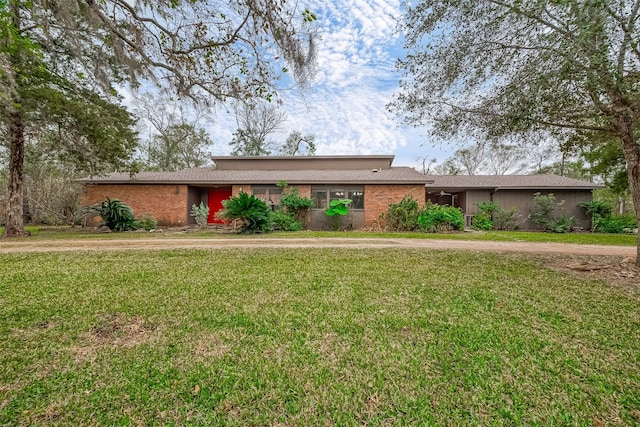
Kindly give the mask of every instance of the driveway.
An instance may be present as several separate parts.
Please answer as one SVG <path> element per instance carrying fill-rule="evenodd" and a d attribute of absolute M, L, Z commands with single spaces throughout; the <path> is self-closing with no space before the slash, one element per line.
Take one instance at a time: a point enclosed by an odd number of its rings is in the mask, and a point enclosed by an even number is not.
<path fill-rule="evenodd" d="M 467 250 L 474 251 L 507 252 L 542 254 L 561 254 L 607 256 L 636 257 L 636 246 L 583 245 L 583 244 L 512 242 L 453 240 L 412 239 L 342 238 L 294 238 L 290 239 L 268 238 L 214 239 L 192 238 L 155 238 L 151 239 L 93 239 L 32 241 L 24 240 L 18 241 L 6 240 L 0 241 L 0 253 L 37 252 L 94 251 L 152 250 L 175 249 L 204 249 L 259 248 L 384 248 Z"/>

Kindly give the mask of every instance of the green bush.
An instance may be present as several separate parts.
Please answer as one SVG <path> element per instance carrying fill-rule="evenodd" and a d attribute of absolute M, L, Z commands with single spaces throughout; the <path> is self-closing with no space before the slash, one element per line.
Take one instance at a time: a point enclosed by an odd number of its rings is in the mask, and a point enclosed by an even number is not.
<path fill-rule="evenodd" d="M 330 201 L 329 207 L 325 211 L 326 216 L 335 218 L 333 226 L 335 230 L 339 229 L 339 221 L 340 216 L 346 216 L 349 212 L 348 205 L 352 203 L 352 200 L 348 199 L 335 199 Z"/>
<path fill-rule="evenodd" d="M 596 224 L 594 231 L 605 233 L 625 233 L 632 234 L 637 227 L 637 222 L 635 216 L 630 215 L 613 216 L 609 215 L 599 219 Z"/>
<path fill-rule="evenodd" d="M 418 224 L 423 231 L 430 232 L 445 232 L 455 230 L 464 230 L 464 220 L 462 212 L 459 208 L 438 205 L 428 202 L 427 204 L 418 217 Z"/>
<path fill-rule="evenodd" d="M 137 228 L 147 230 L 147 231 L 154 230 L 157 228 L 157 219 L 151 215 L 145 215 L 136 221 L 136 224 Z"/>
<path fill-rule="evenodd" d="M 270 213 L 270 221 L 272 230 L 277 231 L 299 231 L 303 229 L 302 224 L 295 219 L 291 213 L 278 210 Z"/>
<path fill-rule="evenodd" d="M 418 223 L 418 218 L 421 211 L 418 202 L 410 196 L 406 196 L 398 204 L 390 204 L 386 214 L 381 217 L 385 222 L 387 230 L 396 231 L 413 231 L 419 228 Z"/>
<path fill-rule="evenodd" d="M 107 227 L 113 231 L 128 231 L 137 229 L 134 217 L 133 210 L 123 202 L 117 199 L 106 198 L 106 200 L 99 204 L 92 207 L 90 211 L 100 216 Z"/>
<path fill-rule="evenodd" d="M 269 215 L 271 211 L 264 201 L 252 195 L 243 192 L 236 196 L 222 202 L 224 208 L 221 212 L 220 217 L 225 219 L 242 221 L 242 225 L 239 229 L 239 233 L 250 233 L 265 232 L 269 231 L 270 227 Z"/>
<path fill-rule="evenodd" d="M 559 215 L 555 213 L 565 202 L 556 202 L 555 196 L 552 193 L 547 195 L 541 195 L 539 192 L 534 194 L 533 204 L 530 210 L 530 217 L 534 223 L 544 230 L 559 233 L 569 232 L 575 225 L 575 218 L 564 213 Z"/>
<path fill-rule="evenodd" d="M 484 231 L 493 229 L 493 224 L 490 213 L 486 211 L 481 211 L 483 212 L 477 214 L 473 216 L 472 223 L 472 228 L 475 230 L 482 230 Z"/>
<path fill-rule="evenodd" d="M 498 230 L 511 231 L 519 229 L 520 225 L 522 222 L 522 216 L 520 212 L 514 207 L 510 208 L 512 209 L 507 210 L 499 209 L 494 212 L 493 216 L 494 228 Z"/>
<path fill-rule="evenodd" d="M 313 205 L 312 199 L 300 195 L 296 187 L 286 187 L 285 185 L 279 204 L 284 210 L 292 215 L 294 219 L 302 225 L 304 221 L 304 215 Z"/>

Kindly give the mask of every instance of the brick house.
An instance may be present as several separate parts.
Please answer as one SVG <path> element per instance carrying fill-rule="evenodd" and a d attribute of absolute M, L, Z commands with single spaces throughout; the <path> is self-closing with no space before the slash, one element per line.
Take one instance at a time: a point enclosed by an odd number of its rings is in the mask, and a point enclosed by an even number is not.
<path fill-rule="evenodd" d="M 189 215 L 192 205 L 203 203 L 210 208 L 209 223 L 217 223 L 215 213 L 222 208 L 222 201 L 243 192 L 256 195 L 275 207 L 278 203 L 283 190 L 276 184 L 285 180 L 289 186 L 296 187 L 301 195 L 311 198 L 314 204 L 306 219 L 308 229 L 330 229 L 334 221 L 323 214 L 331 199 L 348 198 L 352 200 L 349 216 L 341 218 L 341 227 L 356 229 L 375 226 L 381 213 L 387 212 L 389 204 L 397 203 L 409 194 L 423 206 L 427 199 L 434 203 L 459 207 L 463 212 L 468 226 L 478 209 L 474 204 L 485 201 L 496 201 L 504 210 L 515 206 L 523 216 L 522 229 L 536 229 L 535 225 L 527 217 L 535 193 L 554 194 L 559 202 L 564 200 L 563 210 L 578 219 L 580 227 L 590 228 L 590 219 L 579 206 L 580 202 L 592 200 L 592 190 L 601 186 L 589 182 L 552 175 L 456 176 L 423 175 L 411 168 L 392 166 L 394 155 L 365 155 L 361 156 L 321 156 L 299 157 L 282 156 L 250 157 L 225 156 L 214 157 L 215 167 L 189 169 L 175 172 L 141 172 L 132 177 L 127 173 L 114 173 L 106 176 L 81 179 L 85 184 L 83 205 L 94 205 L 107 197 L 119 199 L 131 206 L 137 218 L 146 214 L 154 215 L 160 225 L 177 226 L 195 224 L 195 219 Z"/>
<path fill-rule="evenodd" d="M 341 226 L 356 229 L 375 225 L 381 213 L 386 212 L 389 204 L 398 202 L 410 194 L 423 205 L 425 201 L 425 176 L 411 168 L 392 166 L 394 155 L 369 155 L 365 156 L 321 156 L 299 157 L 282 156 L 252 157 L 223 156 L 213 158 L 215 167 L 189 169 L 175 172 L 141 172 L 132 177 L 126 173 L 115 173 L 100 177 L 80 179 L 85 185 L 82 205 L 93 205 L 109 197 L 121 200 L 132 207 L 137 218 L 145 214 L 153 215 L 161 225 L 177 226 L 195 224 L 195 219 L 189 215 L 192 204 L 204 203 L 210 207 L 209 223 L 216 223 L 215 213 L 222 208 L 222 201 L 243 192 L 256 195 L 272 205 L 278 204 L 282 189 L 275 184 L 285 180 L 289 186 L 297 187 L 300 194 L 313 199 L 314 205 L 307 216 L 307 228 L 314 229 L 331 228 L 332 221 L 323 213 L 332 198 L 348 198 L 352 200 L 349 216 L 341 218 Z"/>

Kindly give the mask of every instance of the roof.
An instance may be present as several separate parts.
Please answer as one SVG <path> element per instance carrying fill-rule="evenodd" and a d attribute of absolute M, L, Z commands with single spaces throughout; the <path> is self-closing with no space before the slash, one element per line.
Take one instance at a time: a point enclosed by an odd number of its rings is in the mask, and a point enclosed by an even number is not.
<path fill-rule="evenodd" d="M 477 175 L 473 176 L 453 175 L 426 175 L 426 188 L 448 189 L 459 191 L 465 189 L 489 189 L 493 190 L 500 189 L 580 189 L 589 190 L 602 187 L 602 185 L 586 181 L 560 176 L 549 174 L 538 174 L 534 175 Z"/>
<path fill-rule="evenodd" d="M 392 167 L 388 169 L 319 170 L 220 170 L 213 168 L 195 168 L 172 172 L 140 172 L 132 178 L 129 173 L 114 173 L 100 177 L 81 178 L 79 182 L 102 184 L 126 184 L 130 183 L 143 184 L 187 184 L 191 185 L 232 184 L 265 184 L 274 185 L 282 180 L 290 184 L 406 184 L 425 185 L 426 177 L 412 168 L 408 167 Z"/>

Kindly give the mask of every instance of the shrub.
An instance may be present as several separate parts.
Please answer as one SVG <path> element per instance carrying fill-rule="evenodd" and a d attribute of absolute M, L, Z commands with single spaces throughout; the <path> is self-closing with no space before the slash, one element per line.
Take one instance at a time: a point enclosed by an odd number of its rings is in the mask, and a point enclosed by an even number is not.
<path fill-rule="evenodd" d="M 493 217 L 494 224 L 494 228 L 498 230 L 511 231 L 519 229 L 520 225 L 522 222 L 522 216 L 520 212 L 514 207 L 510 208 L 512 209 L 507 210 L 499 209 L 494 212 Z"/>
<path fill-rule="evenodd" d="M 274 211 L 270 213 L 270 220 L 271 226 L 274 231 L 299 231 L 303 229 L 302 224 L 295 219 L 291 213 L 282 211 Z"/>
<path fill-rule="evenodd" d="M 487 213 L 490 215 L 499 210 L 500 208 L 498 203 L 497 202 L 489 201 L 483 201 L 485 202 L 475 203 L 475 204 L 483 213 Z"/>
<path fill-rule="evenodd" d="M 309 198 L 300 195 L 296 187 L 288 187 L 284 186 L 283 194 L 280 199 L 280 206 L 287 212 L 291 213 L 294 219 L 299 222 L 303 220 L 303 217 L 307 210 L 313 206 L 313 201 Z"/>
<path fill-rule="evenodd" d="M 383 218 L 386 224 L 386 228 L 389 230 L 398 231 L 413 231 L 418 229 L 418 219 L 420 212 L 418 201 L 417 201 L 410 196 L 406 196 L 398 204 L 390 204 L 386 214 Z"/>
<path fill-rule="evenodd" d="M 629 215 L 613 216 L 609 215 L 599 219 L 595 227 L 594 231 L 605 233 L 625 233 L 632 234 L 637 227 L 637 221 L 634 215 Z"/>
<path fill-rule="evenodd" d="M 434 204 L 428 202 L 427 204 L 418 217 L 418 224 L 423 231 L 430 232 L 443 232 L 455 230 L 464 230 L 464 220 L 462 212 L 459 208 Z"/>
<path fill-rule="evenodd" d="M 145 215 L 140 218 L 140 219 L 136 221 L 136 224 L 137 228 L 146 230 L 148 231 L 153 230 L 157 228 L 157 219 L 151 215 Z"/>
<path fill-rule="evenodd" d="M 232 220 L 239 220 L 243 223 L 239 230 L 239 233 L 248 233 L 265 232 L 269 231 L 270 225 L 269 217 L 270 209 L 264 201 L 252 195 L 243 192 L 236 196 L 222 202 L 224 208 L 220 214 L 221 218 Z"/>
<path fill-rule="evenodd" d="M 493 224 L 490 213 L 485 211 L 481 211 L 483 212 L 477 214 L 473 216 L 472 223 L 472 228 L 475 230 L 482 230 L 484 231 L 493 229 Z"/>
<path fill-rule="evenodd" d="M 544 230 L 559 233 L 563 233 L 571 230 L 575 223 L 574 217 L 563 213 L 558 215 L 554 212 L 563 205 L 564 201 L 557 203 L 554 194 L 542 195 L 539 192 L 534 194 L 533 204 L 530 210 L 530 217 L 534 223 Z"/>
<path fill-rule="evenodd" d="M 192 204 L 190 216 L 194 217 L 197 224 L 199 228 L 203 229 L 207 227 L 210 210 L 208 206 L 205 206 L 203 202 L 198 205 Z"/>
<path fill-rule="evenodd" d="M 579 204 L 585 211 L 585 213 L 591 217 L 592 230 L 596 231 L 600 222 L 606 217 L 610 217 L 612 212 L 612 207 L 608 203 L 600 201 L 586 201 Z"/>
<path fill-rule="evenodd" d="M 106 198 L 106 200 L 90 209 L 91 212 L 100 216 L 107 227 L 113 231 L 124 231 L 135 230 L 136 228 L 133 211 L 130 207 L 123 202 L 117 199 Z"/>

